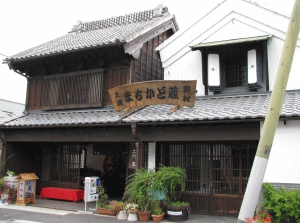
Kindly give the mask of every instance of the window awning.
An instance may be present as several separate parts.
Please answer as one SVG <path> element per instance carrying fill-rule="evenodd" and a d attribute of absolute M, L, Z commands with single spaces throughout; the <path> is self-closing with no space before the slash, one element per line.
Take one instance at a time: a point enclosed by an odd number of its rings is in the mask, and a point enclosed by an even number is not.
<path fill-rule="evenodd" d="M 272 35 L 267 35 L 263 36 L 254 37 L 238 39 L 228 40 L 214 42 L 202 43 L 195 45 L 189 47 L 193 50 L 196 50 L 209 47 L 221 46 L 225 45 L 241 43 L 246 43 L 250 42 L 261 41 L 266 40 L 272 37 Z"/>

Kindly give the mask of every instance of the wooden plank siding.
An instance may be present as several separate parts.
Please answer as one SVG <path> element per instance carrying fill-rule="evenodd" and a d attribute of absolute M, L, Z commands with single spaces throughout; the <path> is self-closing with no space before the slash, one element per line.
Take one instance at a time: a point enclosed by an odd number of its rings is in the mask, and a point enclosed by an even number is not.
<path fill-rule="evenodd" d="M 140 56 L 137 60 L 133 60 L 123 63 L 127 60 L 128 55 L 117 54 L 113 59 L 107 56 L 111 54 L 102 55 L 102 57 L 92 56 L 93 61 L 86 60 L 82 61 L 78 58 L 74 57 L 70 58 L 66 57 L 64 63 L 60 62 L 49 61 L 45 62 L 43 69 L 46 71 L 43 74 L 36 70 L 31 71 L 31 77 L 28 82 L 26 105 L 26 110 L 50 110 L 63 109 L 82 108 L 108 106 L 112 104 L 109 95 L 108 90 L 118 86 L 131 83 L 155 80 L 163 80 L 163 70 L 160 58 L 159 53 L 155 51 L 156 47 L 170 37 L 173 33 L 169 30 L 145 42 L 141 50 Z M 99 69 L 103 69 L 103 79 L 101 85 L 102 92 L 95 90 L 101 86 L 97 83 L 92 85 L 84 81 L 87 77 L 85 73 L 90 71 L 95 68 Z M 86 95 L 81 95 L 86 87 L 92 87 L 95 89 L 90 89 L 88 93 L 83 93 Z M 102 101 L 95 97 L 102 93 Z M 68 95 L 73 95 L 73 103 L 67 101 L 72 99 Z M 95 99 L 93 102 L 88 99 L 92 97 Z M 93 81 L 99 81 L 94 76 Z M 50 84 L 49 79 L 51 79 L 53 83 Z"/>
<path fill-rule="evenodd" d="M 115 87 L 129 83 L 129 66 L 115 66 L 104 70 L 104 76 L 103 95 L 103 104 L 104 106 L 113 104 L 112 103 L 109 94 L 108 90 Z"/>
<path fill-rule="evenodd" d="M 163 80 L 163 71 L 162 64 L 160 58 L 159 53 L 155 51 L 156 47 L 162 43 L 171 36 L 168 32 L 165 32 L 150 40 L 145 43 L 144 44 L 141 50 L 141 54 L 139 58 L 138 59 L 131 62 L 130 67 L 130 74 L 131 72 L 130 79 L 130 83 L 140 82 L 154 80 Z"/>

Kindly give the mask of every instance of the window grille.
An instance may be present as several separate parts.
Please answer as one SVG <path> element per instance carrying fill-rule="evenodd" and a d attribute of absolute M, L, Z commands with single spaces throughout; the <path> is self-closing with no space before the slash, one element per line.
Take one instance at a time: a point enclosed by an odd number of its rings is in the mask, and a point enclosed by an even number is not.
<path fill-rule="evenodd" d="M 102 97 L 103 75 L 103 69 L 97 70 L 77 72 L 73 73 L 53 75 L 45 76 L 43 80 L 43 85 L 42 106 L 44 110 L 55 109 L 59 109 L 87 107 L 98 107 L 102 106 Z"/>
<path fill-rule="evenodd" d="M 203 144 L 193 143 L 185 143 L 167 144 L 168 143 L 160 145 L 158 153 L 158 163 L 167 166 L 179 166 L 186 169 L 187 177 L 185 192 L 190 193 L 199 193 L 210 194 L 212 189 L 212 194 L 220 194 L 235 195 L 244 194 L 252 166 L 257 146 L 257 143 L 238 143 Z"/>
<path fill-rule="evenodd" d="M 247 54 L 243 54 L 233 55 L 232 54 L 228 56 L 226 55 L 224 60 L 225 62 L 225 83 L 226 87 L 239 87 L 244 86 L 247 82 Z"/>

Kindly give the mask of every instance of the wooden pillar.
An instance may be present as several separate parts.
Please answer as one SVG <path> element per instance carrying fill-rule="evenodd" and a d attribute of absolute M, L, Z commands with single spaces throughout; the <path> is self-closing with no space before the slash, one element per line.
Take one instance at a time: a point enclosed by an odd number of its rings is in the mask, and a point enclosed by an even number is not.
<path fill-rule="evenodd" d="M 139 169 L 143 167 L 144 167 L 144 143 L 142 142 L 136 142 L 135 145 L 136 143 L 137 153 L 137 169 Z"/>
<path fill-rule="evenodd" d="M 136 123 L 132 123 L 131 125 L 133 137 L 135 138 L 136 142 L 135 141 L 136 153 L 136 169 L 139 169 L 143 167 L 144 161 L 144 146 L 143 142 L 140 141 L 139 138 L 137 130 L 137 125 Z"/>

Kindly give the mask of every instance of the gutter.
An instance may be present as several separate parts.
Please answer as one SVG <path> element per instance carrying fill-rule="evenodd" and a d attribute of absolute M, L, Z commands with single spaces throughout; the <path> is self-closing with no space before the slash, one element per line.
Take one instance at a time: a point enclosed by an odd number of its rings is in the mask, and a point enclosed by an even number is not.
<path fill-rule="evenodd" d="M 16 73 L 28 79 L 30 79 L 32 78 L 23 73 L 18 70 L 15 69 L 12 65 L 10 60 L 8 61 L 7 62 L 7 63 L 9 67 L 9 69 L 14 71 Z"/>
<path fill-rule="evenodd" d="M 208 124 L 233 123 L 243 123 L 263 121 L 265 119 L 263 118 L 256 118 L 254 119 L 237 119 L 231 120 L 233 119 L 227 120 L 214 120 L 192 121 L 185 121 L 179 122 L 181 121 L 173 122 L 133 122 L 135 121 L 129 122 L 115 123 L 107 124 L 109 123 L 95 124 L 84 124 L 74 125 L 76 124 L 70 125 L 46 125 L 40 126 L 36 125 L 26 126 L 8 126 L 0 125 L 0 129 L 4 130 L 5 129 L 36 129 L 41 128 L 39 129 L 50 128 L 73 128 L 94 127 L 119 127 L 130 126 L 134 123 L 138 126 L 149 126 L 175 125 L 187 125 L 204 124 Z M 287 121 L 287 118 L 283 118 L 286 119 Z"/>

